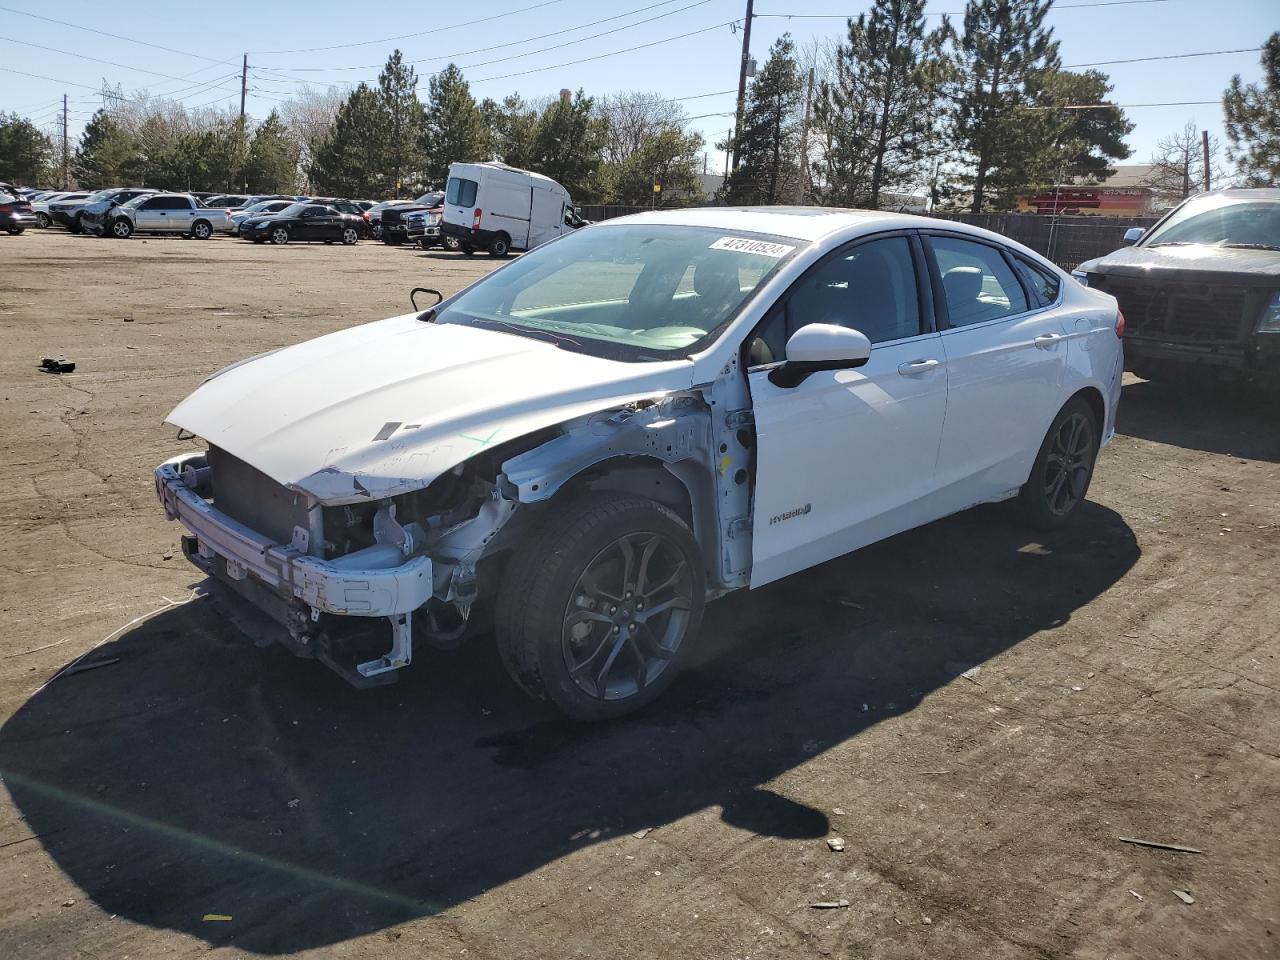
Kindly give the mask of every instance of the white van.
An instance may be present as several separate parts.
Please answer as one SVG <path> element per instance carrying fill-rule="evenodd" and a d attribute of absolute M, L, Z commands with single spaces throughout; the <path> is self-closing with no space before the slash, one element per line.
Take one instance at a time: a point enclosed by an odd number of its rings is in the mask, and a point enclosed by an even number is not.
<path fill-rule="evenodd" d="M 450 166 L 445 198 L 442 230 L 445 235 L 456 237 L 465 253 L 485 248 L 493 256 L 504 257 L 512 250 L 528 250 L 586 224 L 576 213 L 567 190 L 557 182 L 543 175 L 498 163 L 455 163 Z"/>

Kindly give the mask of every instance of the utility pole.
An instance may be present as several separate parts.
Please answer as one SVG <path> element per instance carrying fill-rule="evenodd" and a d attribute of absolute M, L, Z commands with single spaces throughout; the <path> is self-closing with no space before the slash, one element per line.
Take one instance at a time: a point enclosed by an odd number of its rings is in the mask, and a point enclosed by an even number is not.
<path fill-rule="evenodd" d="M 808 73 L 805 104 L 802 127 L 800 157 L 801 165 L 800 204 L 804 205 L 807 201 L 809 174 L 808 162 L 809 150 L 809 133 L 811 108 L 814 78 L 814 68 L 810 67 Z"/>
<path fill-rule="evenodd" d="M 243 58 L 242 71 L 242 82 L 240 100 L 240 119 L 243 124 L 245 114 L 246 98 L 247 88 L 247 53 L 245 53 Z"/>
<path fill-rule="evenodd" d="M 739 158 L 738 139 L 741 133 L 743 120 L 746 86 L 747 72 L 750 55 L 750 40 L 753 15 L 753 0 L 746 0 L 746 11 L 743 32 L 743 37 L 733 143 L 732 170 L 736 171 L 739 164 Z"/>
<path fill-rule="evenodd" d="M 62 122 L 62 149 L 63 185 L 64 189 L 69 189 L 69 151 L 68 128 L 68 96 L 64 93 L 63 101 Z"/>
<path fill-rule="evenodd" d="M 1209 141 L 1209 135 L 1207 130 L 1202 130 L 1201 142 L 1202 146 L 1203 172 L 1203 185 L 1204 191 L 1208 192 L 1211 188 L 1210 154 Z"/>

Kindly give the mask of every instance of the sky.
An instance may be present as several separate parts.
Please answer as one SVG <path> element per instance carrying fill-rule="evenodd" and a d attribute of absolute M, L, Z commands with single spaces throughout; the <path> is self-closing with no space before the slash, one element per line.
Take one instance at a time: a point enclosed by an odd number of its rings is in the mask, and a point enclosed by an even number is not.
<path fill-rule="evenodd" d="M 63 93 L 69 96 L 72 143 L 101 100 L 95 93 L 103 82 L 180 100 L 190 107 L 238 108 L 242 57 L 249 54 L 248 114 L 260 120 L 304 81 L 316 87 L 374 80 L 391 49 L 399 47 L 424 78 L 452 60 L 462 67 L 477 98 L 517 92 L 531 98 L 581 87 L 591 96 L 624 90 L 648 90 L 680 101 L 707 142 L 708 170 L 720 173 L 724 158 L 712 147 L 732 125 L 745 0 L 498 0 L 483 4 L 387 2 L 222 0 L 215 5 L 133 0 L 108 4 L 70 0 L 54 5 L 23 0 L 0 0 L 0 111 L 25 114 L 50 131 L 60 130 Z M 1147 161 L 1159 140 L 1190 121 L 1224 139 L 1220 98 L 1233 73 L 1250 82 L 1261 79 L 1257 49 L 1280 24 L 1278 0 L 1109 0 L 1061 0 L 1048 15 L 1065 65 L 1255 48 L 1247 52 L 1099 66 L 1114 82 L 1113 101 L 1124 105 L 1200 101 L 1208 104 L 1130 108 L 1132 163 Z M 762 64 L 774 39 L 788 31 L 801 49 L 812 41 L 845 35 L 845 17 L 867 9 L 868 0 L 756 0 L 750 52 Z M 944 13 L 961 14 L 964 0 L 929 0 L 930 24 Z"/>

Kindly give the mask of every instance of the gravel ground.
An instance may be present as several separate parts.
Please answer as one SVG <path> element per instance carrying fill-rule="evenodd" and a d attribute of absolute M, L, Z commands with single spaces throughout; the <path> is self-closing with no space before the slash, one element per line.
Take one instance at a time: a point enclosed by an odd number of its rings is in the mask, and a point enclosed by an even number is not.
<path fill-rule="evenodd" d="M 241 357 L 402 311 L 415 284 L 453 291 L 490 268 L 493 261 L 361 245 L 264 248 L 227 239 L 110 241 L 33 231 L 0 242 L 0 583 L 0 891 L 0 957 L 150 958 L 306 954 L 360 958 L 474 957 L 1256 958 L 1280 956 L 1280 422 L 1275 403 L 1135 381 L 1125 385 L 1118 438 L 1103 455 L 1089 504 L 1067 532 L 1033 537 L 996 507 L 970 511 L 709 609 L 699 665 L 643 715 L 605 726 L 570 725 L 517 693 L 486 642 L 449 653 L 423 651 L 396 687 L 355 692 L 318 664 L 252 645 L 191 590 L 200 587 L 154 497 L 150 469 L 182 448 L 161 418 L 209 372 Z M 74 359 L 76 372 L 56 377 L 35 369 L 45 355 Z M 45 681 L 106 637 L 84 663 L 105 666 Z M 1134 846 L 1120 836 L 1186 845 L 1202 854 Z"/>

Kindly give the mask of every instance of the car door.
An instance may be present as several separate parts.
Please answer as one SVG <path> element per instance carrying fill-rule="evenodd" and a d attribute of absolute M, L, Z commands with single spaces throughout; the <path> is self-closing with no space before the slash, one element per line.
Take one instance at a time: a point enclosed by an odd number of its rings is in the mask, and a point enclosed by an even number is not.
<path fill-rule="evenodd" d="M 161 230 L 163 222 L 161 206 L 166 198 L 154 197 L 144 201 L 138 206 L 135 216 L 135 230 L 142 232 L 149 232 Z"/>
<path fill-rule="evenodd" d="M 756 484 L 753 511 L 753 562 L 751 586 L 759 586 L 934 518 L 929 506 L 946 404 L 945 357 L 932 318 L 923 248 L 913 233 L 901 232 L 859 241 L 833 252 L 805 273 L 768 313 L 748 345 L 748 376 L 756 428 Z M 868 361 L 859 368 L 819 371 L 792 388 L 772 384 L 768 373 L 784 358 L 787 337 L 808 323 L 835 323 L 861 331 L 873 343 Z"/>
<path fill-rule="evenodd" d="M 1042 439 L 1060 404 L 1069 333 L 1057 311 L 1043 306 L 1018 278 L 1009 252 L 996 242 L 955 234 L 931 233 L 924 236 L 930 255 L 948 379 L 948 403 L 938 463 L 939 486 L 955 509 L 1015 492 L 1026 480 Z"/>

